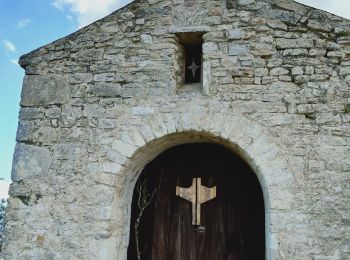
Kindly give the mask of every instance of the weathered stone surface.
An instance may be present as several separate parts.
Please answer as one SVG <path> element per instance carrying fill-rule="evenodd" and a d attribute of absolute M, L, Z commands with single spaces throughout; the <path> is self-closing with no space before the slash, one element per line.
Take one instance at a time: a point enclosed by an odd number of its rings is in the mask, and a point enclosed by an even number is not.
<path fill-rule="evenodd" d="M 22 120 L 24 121 L 20 121 L 18 127 L 16 137 L 16 141 L 19 142 L 24 142 L 29 141 L 29 140 L 34 129 L 34 123 L 31 121 L 26 121 Z"/>
<path fill-rule="evenodd" d="M 301 67 L 295 67 L 293 68 L 292 69 L 292 75 L 300 75 L 304 74 L 303 68 Z"/>
<path fill-rule="evenodd" d="M 236 29 L 232 30 L 229 30 L 228 33 L 228 39 L 232 39 L 237 40 L 242 39 L 244 36 L 244 31 L 241 29 Z"/>
<path fill-rule="evenodd" d="M 135 181 L 145 165 L 171 146 L 193 142 L 213 142 L 227 147 L 253 167 L 264 192 L 266 223 L 266 259 L 349 259 L 348 240 L 349 163 L 350 83 L 350 21 L 289 0 L 227 0 L 223 1 L 165 0 L 134 1 L 135 2 L 71 35 L 43 47 L 21 58 L 20 63 L 26 71 L 23 89 L 12 175 L 14 180 L 7 214 L 6 239 L 1 248 L 6 259 L 126 259 L 129 233 L 130 205 Z M 201 84 L 184 84 L 186 41 L 202 42 Z"/>
<path fill-rule="evenodd" d="M 133 107 L 132 110 L 134 115 L 143 116 L 147 115 L 152 114 L 154 113 L 154 109 L 150 107 L 141 107 L 137 106 L 139 107 Z"/>
<path fill-rule="evenodd" d="M 100 97 L 119 97 L 123 95 L 123 90 L 120 84 L 118 83 L 109 83 L 105 82 L 107 83 L 96 83 L 93 85 L 92 85 L 89 87 L 91 92 Z"/>
<path fill-rule="evenodd" d="M 71 75 L 69 80 L 71 84 L 86 83 L 92 82 L 93 78 L 93 75 L 90 73 L 75 73 Z"/>
<path fill-rule="evenodd" d="M 34 75 L 27 75 L 24 79 L 22 92 L 21 95 L 21 106 L 42 106 L 56 104 L 64 104 L 69 102 L 70 96 L 71 87 L 68 83 L 66 76 L 56 75 L 45 75 L 40 76 Z"/>
<path fill-rule="evenodd" d="M 278 68 L 274 68 L 270 71 L 270 75 L 274 76 L 279 75 L 284 75 L 289 73 L 290 72 L 286 69 L 282 67 L 276 67 Z"/>
<path fill-rule="evenodd" d="M 277 38 L 276 40 L 277 48 L 280 49 L 284 49 L 303 48 L 310 48 L 314 47 L 312 39 L 307 39 L 303 38 L 293 39 Z"/>
<path fill-rule="evenodd" d="M 266 68 L 257 68 L 255 71 L 255 76 L 259 76 L 259 77 L 263 76 L 267 76 L 268 74 L 268 69 Z"/>
<path fill-rule="evenodd" d="M 267 23 L 270 27 L 274 29 L 278 29 L 287 30 L 288 28 L 286 24 L 281 21 L 277 20 L 268 20 Z"/>
<path fill-rule="evenodd" d="M 332 26 L 328 24 L 321 23 L 317 21 L 313 20 L 309 20 L 307 26 L 310 28 L 318 31 L 329 32 L 332 30 Z"/>
<path fill-rule="evenodd" d="M 249 44 L 241 44 L 231 43 L 229 46 L 229 55 L 236 56 L 244 56 L 249 54 L 250 52 L 250 48 Z"/>
<path fill-rule="evenodd" d="M 22 180 L 28 177 L 32 177 L 36 175 L 40 175 L 47 174 L 52 161 L 50 151 L 46 148 L 29 145 L 18 143 L 16 146 L 14 154 L 12 170 L 11 175 L 12 181 L 17 182 Z"/>

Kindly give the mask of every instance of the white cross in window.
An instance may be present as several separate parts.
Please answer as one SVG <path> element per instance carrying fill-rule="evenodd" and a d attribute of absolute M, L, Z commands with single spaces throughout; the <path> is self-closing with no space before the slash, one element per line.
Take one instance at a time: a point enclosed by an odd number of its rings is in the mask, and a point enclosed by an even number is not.
<path fill-rule="evenodd" d="M 195 61 L 194 60 L 193 58 L 192 63 L 190 66 L 186 67 L 191 70 L 193 75 L 193 79 L 195 77 L 196 71 L 199 67 L 200 69 L 200 66 L 196 65 Z"/>

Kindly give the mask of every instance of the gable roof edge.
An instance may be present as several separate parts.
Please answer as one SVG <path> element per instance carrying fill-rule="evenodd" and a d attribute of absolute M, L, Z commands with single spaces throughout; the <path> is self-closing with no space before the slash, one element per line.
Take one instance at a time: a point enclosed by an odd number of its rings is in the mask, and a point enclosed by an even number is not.
<path fill-rule="evenodd" d="M 37 48 L 33 50 L 28 53 L 21 55 L 18 62 L 20 66 L 24 69 L 31 63 L 30 61 L 38 55 L 46 53 L 48 48 L 49 50 L 50 46 L 53 46 L 63 44 L 68 41 L 77 39 L 79 36 L 85 33 L 95 27 L 97 27 L 103 23 L 107 21 L 116 15 L 120 12 L 120 13 L 126 10 L 127 10 L 134 5 L 140 2 L 142 0 L 134 0 L 128 4 L 99 19 L 69 34 L 51 42 Z"/>

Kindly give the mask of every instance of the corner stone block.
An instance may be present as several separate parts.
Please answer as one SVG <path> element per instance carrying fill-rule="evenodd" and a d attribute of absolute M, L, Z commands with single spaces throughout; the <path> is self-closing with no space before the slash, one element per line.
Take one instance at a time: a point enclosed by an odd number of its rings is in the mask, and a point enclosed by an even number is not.
<path fill-rule="evenodd" d="M 26 75 L 24 79 L 22 91 L 21 96 L 21 101 L 20 105 L 24 107 L 37 106 L 42 106 L 56 104 L 64 104 L 69 102 L 70 96 L 70 86 L 67 78 L 63 76 L 59 75 L 45 75 L 41 76 L 37 75 Z"/>
<path fill-rule="evenodd" d="M 13 158 L 13 163 L 11 175 L 12 181 L 16 182 L 30 176 L 37 175 L 45 174 L 48 170 L 50 166 L 52 159 L 50 153 L 50 151 L 46 148 L 29 145 L 18 143 L 17 142 Z"/>

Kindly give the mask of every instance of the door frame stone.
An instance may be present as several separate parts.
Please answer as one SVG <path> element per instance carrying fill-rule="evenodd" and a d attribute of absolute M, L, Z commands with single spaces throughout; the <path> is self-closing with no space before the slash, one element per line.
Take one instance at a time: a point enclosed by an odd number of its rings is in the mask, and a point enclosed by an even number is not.
<path fill-rule="evenodd" d="M 134 187 L 139 176 L 145 166 L 168 148 L 182 144 L 204 142 L 209 142 L 223 145 L 245 161 L 256 174 L 261 186 L 264 198 L 265 220 L 266 259 L 276 259 L 278 255 L 278 247 L 285 235 L 280 233 L 279 229 L 273 227 L 279 225 L 273 221 L 279 214 L 292 209 L 293 195 L 292 189 L 294 180 L 292 174 L 288 168 L 281 145 L 277 144 L 273 135 L 265 128 L 241 115 L 234 115 L 223 113 L 210 114 L 207 110 L 200 112 L 191 110 L 186 112 L 169 115 L 160 114 L 149 116 L 142 121 L 139 126 L 128 132 L 123 133 L 121 139 L 113 142 L 113 149 L 121 157 L 120 163 L 115 165 L 118 169 L 115 178 L 115 193 L 110 212 L 112 221 L 116 226 L 111 228 L 113 235 L 100 244 L 98 250 L 99 259 L 126 259 L 129 241 L 131 206 Z M 285 216 L 292 222 L 293 214 Z"/>

